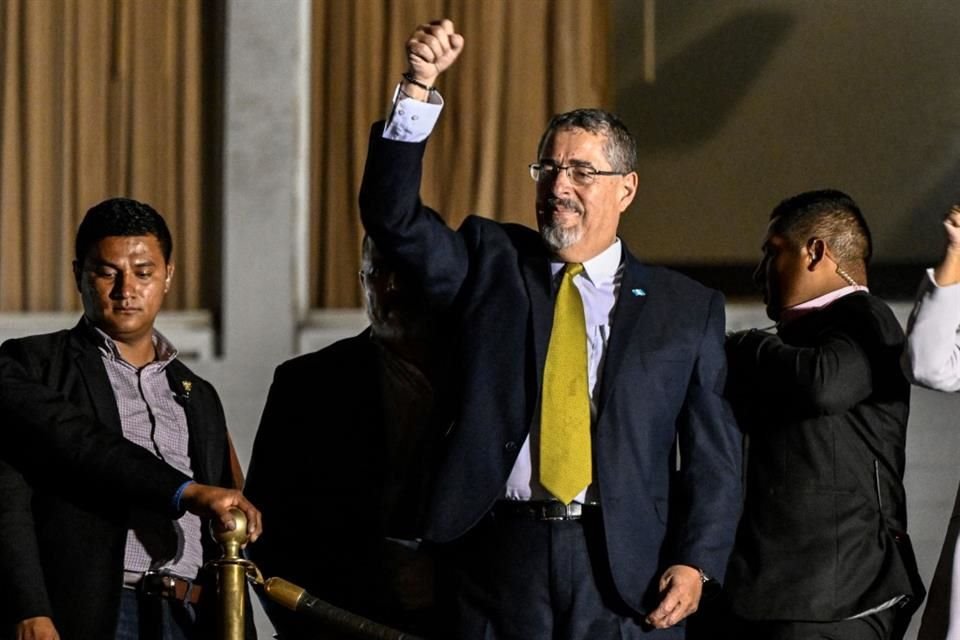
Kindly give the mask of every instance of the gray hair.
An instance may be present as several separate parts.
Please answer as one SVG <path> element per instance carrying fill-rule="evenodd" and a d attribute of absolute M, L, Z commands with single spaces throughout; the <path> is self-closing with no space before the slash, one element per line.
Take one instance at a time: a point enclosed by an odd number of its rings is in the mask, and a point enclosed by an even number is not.
<path fill-rule="evenodd" d="M 574 129 L 581 129 L 592 134 L 605 135 L 604 153 L 613 171 L 626 174 L 634 171 L 637 157 L 637 148 L 636 141 L 622 121 L 612 113 L 599 109 L 578 109 L 556 115 L 550 121 L 538 144 L 538 159 L 548 138 L 554 131 Z"/>

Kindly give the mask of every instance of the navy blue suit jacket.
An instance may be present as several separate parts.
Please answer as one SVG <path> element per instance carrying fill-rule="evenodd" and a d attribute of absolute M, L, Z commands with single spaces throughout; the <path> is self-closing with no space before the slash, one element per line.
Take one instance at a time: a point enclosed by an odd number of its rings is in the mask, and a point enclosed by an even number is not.
<path fill-rule="evenodd" d="M 625 603 L 642 613 L 654 603 L 661 571 L 679 562 L 697 567 L 721 580 L 733 541 L 741 504 L 741 440 L 723 394 L 725 377 L 723 296 L 673 271 L 641 264 L 624 250 L 625 268 L 603 365 L 597 417 L 593 426 L 594 481 L 600 497 L 608 558 L 615 584 Z M 472 528 L 504 493 L 505 483 L 525 439 L 539 417 L 541 379 L 554 311 L 548 255 L 536 230 L 470 216 L 456 232 L 420 202 L 421 158 L 426 145 L 383 140 L 381 123 L 373 127 L 360 200 L 362 222 L 380 250 L 418 273 L 433 305 L 451 312 L 457 341 L 458 401 L 456 419 L 448 434 L 428 512 L 427 537 L 440 542 L 456 539 Z"/>

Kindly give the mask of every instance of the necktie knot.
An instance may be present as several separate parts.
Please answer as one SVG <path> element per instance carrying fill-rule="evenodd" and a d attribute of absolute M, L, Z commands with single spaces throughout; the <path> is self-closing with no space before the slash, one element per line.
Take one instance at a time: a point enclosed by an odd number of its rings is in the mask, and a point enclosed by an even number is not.
<path fill-rule="evenodd" d="M 581 263 L 567 263 L 564 270 L 564 277 L 568 277 L 571 279 L 576 276 L 580 274 L 584 271 L 584 265 Z"/>

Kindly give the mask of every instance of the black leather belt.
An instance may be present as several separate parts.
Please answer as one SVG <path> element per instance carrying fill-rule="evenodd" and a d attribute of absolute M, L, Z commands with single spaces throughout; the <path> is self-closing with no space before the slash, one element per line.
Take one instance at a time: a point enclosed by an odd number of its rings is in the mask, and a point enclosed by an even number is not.
<path fill-rule="evenodd" d="M 147 596 L 160 597 L 195 604 L 199 602 L 202 590 L 202 586 L 192 581 L 168 574 L 151 571 L 147 571 L 136 585 L 136 589 L 142 594 Z"/>
<path fill-rule="evenodd" d="M 535 501 L 507 500 L 498 500 L 490 512 L 495 517 L 505 517 L 520 518 L 541 521 L 563 521 L 578 520 L 600 512 L 600 505 L 596 503 L 588 503 L 584 504 L 573 502 L 567 505 L 555 500 Z"/>

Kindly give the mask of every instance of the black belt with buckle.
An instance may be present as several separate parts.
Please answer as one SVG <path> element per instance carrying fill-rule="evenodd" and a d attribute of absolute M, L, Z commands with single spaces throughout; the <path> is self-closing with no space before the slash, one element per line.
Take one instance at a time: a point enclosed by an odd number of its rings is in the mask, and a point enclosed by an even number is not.
<path fill-rule="evenodd" d="M 596 503 L 583 503 L 574 502 L 567 504 L 554 500 L 533 501 L 511 500 L 498 500 L 491 511 L 493 517 L 507 517 L 520 518 L 541 521 L 569 521 L 578 520 L 600 512 L 600 505 Z"/>
<path fill-rule="evenodd" d="M 159 597 L 195 604 L 199 602 L 202 590 L 201 586 L 193 581 L 169 574 L 152 571 L 146 571 L 136 585 L 138 592 L 146 596 Z"/>

